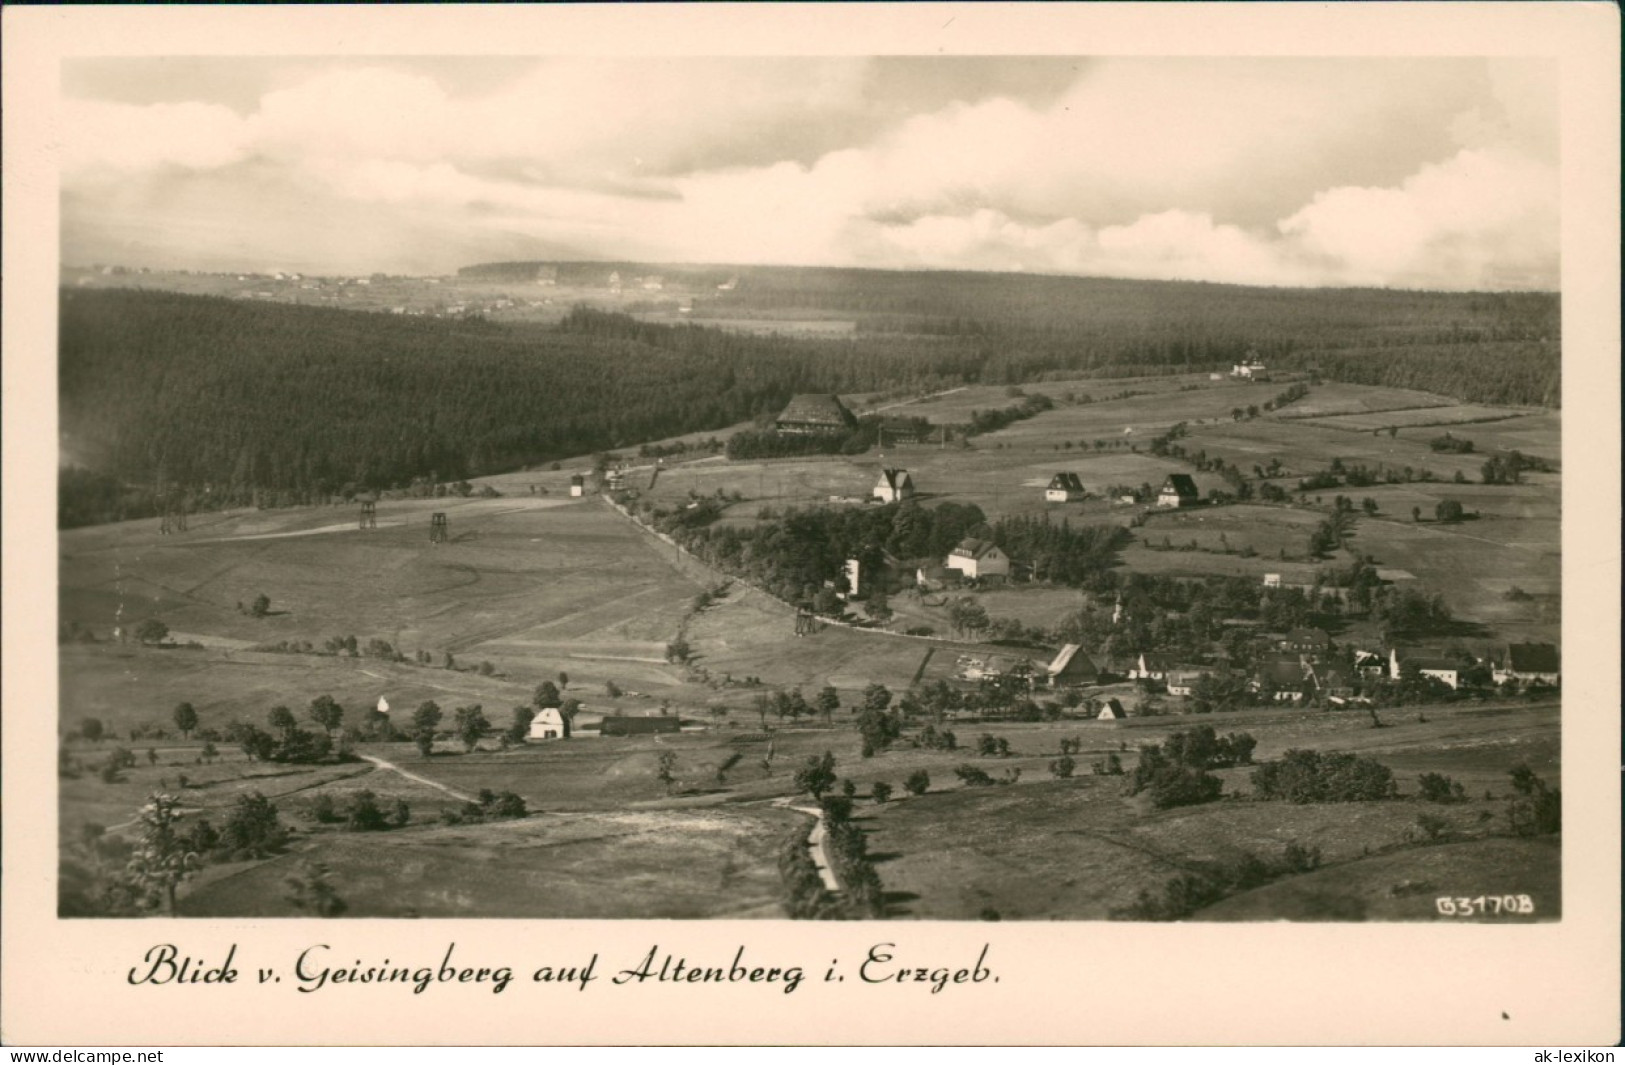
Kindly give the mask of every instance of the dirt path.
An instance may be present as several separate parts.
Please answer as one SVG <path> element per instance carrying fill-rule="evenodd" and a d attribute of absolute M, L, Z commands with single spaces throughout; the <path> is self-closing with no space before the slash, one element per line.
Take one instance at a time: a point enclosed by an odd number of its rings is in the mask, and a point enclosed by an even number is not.
<path fill-rule="evenodd" d="M 412 781 L 441 791 L 463 802 L 476 802 L 475 798 L 441 783 L 411 772 L 385 759 L 373 755 L 359 754 L 361 758 L 380 768 L 393 771 Z"/>
<path fill-rule="evenodd" d="M 793 800 L 789 796 L 771 801 L 772 806 L 787 809 L 813 817 L 815 822 L 806 842 L 808 853 L 815 865 L 826 889 L 833 892 L 841 891 L 841 885 L 828 861 L 824 844 L 826 833 L 826 826 L 822 810 L 816 807 L 793 805 Z"/>
<path fill-rule="evenodd" d="M 965 391 L 967 386 L 963 386 L 939 392 L 869 408 L 862 413 L 874 413 L 923 402 L 927 400 Z"/>

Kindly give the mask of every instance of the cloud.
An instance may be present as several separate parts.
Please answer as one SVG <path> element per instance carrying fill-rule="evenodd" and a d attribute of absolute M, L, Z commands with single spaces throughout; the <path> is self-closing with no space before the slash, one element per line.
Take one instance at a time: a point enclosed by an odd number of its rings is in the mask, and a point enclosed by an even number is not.
<path fill-rule="evenodd" d="M 1391 283 L 1427 285 L 1446 278 L 1450 287 L 1504 287 L 1509 284 L 1556 286 L 1559 248 L 1558 201 L 1560 192 L 1556 168 L 1510 152 L 1468 149 L 1441 164 L 1426 166 L 1395 187 L 1341 187 L 1318 193 L 1308 205 L 1280 222 L 1280 232 L 1308 256 L 1329 261 L 1339 276 L 1353 283 L 1374 284 Z"/>
<path fill-rule="evenodd" d="M 1556 100 L 1551 64 L 1505 60 L 1045 59 L 1025 78 L 1019 62 L 832 59 L 651 59 L 625 61 L 575 59 L 513 64 L 482 80 L 427 61 L 351 62 L 281 71 L 249 110 L 209 102 L 65 100 L 64 204 L 101 218 L 172 208 L 183 174 L 217 173 L 217 195 L 249 165 L 265 202 L 290 203 L 340 229 L 358 211 L 394 210 L 402 220 L 435 218 L 509 239 L 580 248 L 603 257 L 1044 270 L 1284 284 L 1392 284 L 1451 288 L 1556 284 Z M 204 205 L 195 181 L 186 202 Z M 276 219 L 259 217 L 269 241 Z"/>
<path fill-rule="evenodd" d="M 226 107 L 198 102 L 165 103 L 142 106 L 92 101 L 66 101 L 62 110 L 62 163 L 70 179 L 97 178 L 170 166 L 197 169 L 220 168 L 243 160 L 251 149 L 251 130 L 236 113 Z"/>

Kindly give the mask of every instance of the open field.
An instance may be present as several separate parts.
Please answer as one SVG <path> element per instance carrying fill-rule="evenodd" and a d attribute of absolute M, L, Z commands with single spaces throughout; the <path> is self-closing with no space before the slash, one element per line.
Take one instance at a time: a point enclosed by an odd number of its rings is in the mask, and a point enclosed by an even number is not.
<path fill-rule="evenodd" d="M 1278 416 L 1287 419 L 1364 414 L 1374 412 L 1450 407 L 1458 401 L 1448 397 L 1421 391 L 1373 386 L 1326 382 L 1313 387 L 1310 395 L 1294 402 L 1282 410 Z"/>
<path fill-rule="evenodd" d="M 1522 923 L 1559 918 L 1562 912 L 1561 867 L 1558 842 L 1548 839 L 1526 840 L 1501 838 L 1442 844 L 1357 860 L 1244 892 L 1201 911 L 1200 919 L 1218 921 L 1259 920 L 1450 920 L 1439 913 L 1437 897 L 1528 896 L 1534 908 L 1530 915 L 1501 913 L 1499 907 L 1480 919 L 1494 923 Z"/>
<path fill-rule="evenodd" d="M 1347 430 L 1355 432 L 1378 432 L 1394 427 L 1402 429 L 1415 429 L 1425 427 L 1441 427 L 1441 434 L 1446 427 L 1471 425 L 1475 423 L 1491 423 L 1527 416 L 1531 411 L 1512 408 L 1465 405 L 1312 418 L 1313 423 L 1322 427 Z"/>
<path fill-rule="evenodd" d="M 595 689 L 611 678 L 628 690 L 675 685 L 679 678 L 663 656 L 700 586 L 660 559 L 646 536 L 596 500 L 510 499 L 381 502 L 378 530 L 362 532 L 347 525 L 312 535 L 287 535 L 333 526 L 334 508 L 233 514 L 179 536 L 159 538 L 147 522 L 72 531 L 62 536 L 61 613 L 106 639 L 115 626 L 158 616 L 178 635 L 208 645 L 202 650 L 101 646 L 64 655 L 64 716 L 94 713 L 163 721 L 176 700 L 190 699 L 209 725 L 258 703 L 300 706 L 324 691 L 370 706 L 382 694 L 399 707 L 423 698 L 470 699 L 505 709 L 562 668 Z M 308 641 L 319 650 L 328 638 L 343 635 L 383 639 L 408 657 L 425 650 L 439 667 L 449 651 L 462 668 L 492 662 L 495 677 L 369 658 L 257 654 L 245 646 Z M 441 546 L 428 543 L 427 515 L 435 509 L 448 514 L 452 541 Z M 272 615 L 256 619 L 237 608 L 262 592 L 272 600 Z M 72 654 L 102 655 L 114 671 L 66 667 Z"/>
<path fill-rule="evenodd" d="M 300 853 L 326 864 L 354 913 L 385 917 L 706 918 L 781 917 L 775 902 L 778 892 L 777 849 L 792 827 L 806 819 L 785 810 L 737 810 L 606 812 L 536 818 L 475 826 L 435 827 L 317 839 Z M 281 879 L 293 871 L 293 863 L 285 858 L 259 864 L 189 894 L 181 910 L 185 916 L 293 916 L 296 912 L 282 898 Z"/>
<path fill-rule="evenodd" d="M 1530 893 L 1544 918 L 1559 914 L 1556 843 L 1506 837 L 1507 771 L 1523 762 L 1557 784 L 1560 710 L 1553 704 L 1473 704 L 1382 710 L 1383 729 L 1363 714 L 1265 708 L 1199 721 L 1257 737 L 1259 761 L 1302 747 L 1368 754 L 1394 769 L 1403 797 L 1384 803 L 1300 807 L 1249 801 L 1248 768 L 1218 771 L 1233 801 L 1159 812 L 1088 766 L 1196 723 L 1184 716 L 1020 724 L 951 720 L 960 751 L 897 746 L 864 759 L 852 709 L 872 682 L 901 693 L 915 682 L 951 678 L 959 655 L 989 647 L 831 626 L 798 638 L 791 608 L 739 583 L 698 613 L 693 600 L 724 577 L 654 538 L 598 499 L 569 499 L 568 480 L 586 461 L 485 479 L 502 497 L 380 501 L 376 531 L 356 530 L 354 506 L 196 514 L 189 533 L 160 537 L 155 520 L 66 531 L 60 536 L 60 617 L 88 628 L 99 641 L 60 647 L 61 731 L 93 716 L 124 737 L 138 726 L 170 728 L 174 705 L 191 701 L 205 730 L 264 720 L 269 709 L 332 694 L 353 725 L 382 695 L 401 726 L 420 701 L 479 706 L 499 729 L 542 681 L 564 672 L 584 711 L 572 741 L 499 750 L 494 735 L 469 754 L 445 738 L 427 760 L 409 743 L 358 744 L 362 762 L 314 767 L 248 763 L 231 744 L 202 766 L 198 740 L 122 740 L 140 763 L 109 784 L 94 771 L 114 741 L 67 745 L 84 770 L 60 785 L 61 839 L 70 845 L 95 824 L 124 834 L 147 793 L 165 787 L 218 826 L 239 795 L 261 790 L 296 830 L 285 856 L 211 867 L 184 895 L 188 915 L 286 916 L 282 882 L 307 857 L 326 863 L 352 914 L 369 916 L 778 917 L 777 849 L 805 817 L 782 807 L 795 796 L 794 770 L 827 749 L 852 784 L 893 917 L 1101 919 L 1177 875 L 1202 874 L 1247 852 L 1275 859 L 1289 841 L 1321 848 L 1325 868 L 1233 896 L 1194 917 L 1434 920 L 1434 893 Z M 1352 559 L 1307 560 L 1306 540 L 1339 494 L 1376 501 L 1377 515 L 1356 514 L 1351 546 L 1398 582 L 1443 595 L 1463 625 L 1459 643 L 1481 650 L 1510 639 L 1558 639 L 1560 476 L 1532 473 L 1517 487 L 1474 484 L 1487 452 L 1506 446 L 1557 457 L 1558 415 L 1525 413 L 1460 429 L 1479 449 L 1469 456 L 1432 453 L 1420 428 L 1391 437 L 1330 426 L 1350 419 L 1437 416 L 1467 409 L 1421 392 L 1323 385 L 1279 415 L 1236 421 L 1230 411 L 1281 389 L 1203 379 L 1044 382 L 1059 408 L 959 446 L 892 446 L 877 454 L 731 463 L 719 457 L 635 467 L 627 483 L 660 506 L 738 492 L 723 521 L 752 524 L 763 507 L 828 506 L 831 495 L 867 498 L 881 463 L 910 468 L 925 502 L 974 502 L 988 514 L 1141 525 L 1117 560 L 1121 571 L 1312 581 L 1315 570 Z M 1251 469 L 1279 458 L 1283 488 L 1333 461 L 1431 469 L 1436 481 L 1317 491 L 1288 505 L 1238 504 L 1170 512 L 1108 503 L 1107 485 L 1157 484 L 1189 463 L 1148 453 L 1148 439 L 1176 420 L 1189 423 L 1183 447 Z M 1084 603 L 1078 589 L 1019 586 L 971 592 L 992 616 L 1052 629 Z M 322 793 L 341 804 L 360 788 L 411 807 L 408 826 L 366 835 L 312 822 L 308 811 Z M 752 705 L 760 695 L 799 687 L 808 699 L 828 684 L 843 700 L 832 721 L 763 719 Z M 511 822 L 447 825 L 440 819 L 483 788 L 522 795 L 531 815 Z M 651 713 L 662 705 L 687 723 L 681 735 L 600 738 L 589 731 L 601 713 Z M 942 419 L 1017 402 L 999 387 L 978 386 L 896 410 Z M 893 627 L 950 632 L 942 596 L 895 595 Z M 1465 786 L 1468 801 L 1443 807 L 1414 798 L 1422 772 L 1444 772 Z M 1047 506 L 1041 489 L 1058 470 L 1078 471 L 1093 498 Z M 177 646 L 149 647 L 111 637 L 151 616 L 165 621 Z M 964 788 L 953 771 L 966 762 L 1020 778 L 1010 787 Z M 1050 779 L 1062 738 L 1082 739 L 1076 778 Z M 985 760 L 967 749 L 982 732 L 1009 740 L 1011 756 Z M 1067 406 L 1065 391 L 1106 395 L 1125 388 L 1149 394 Z M 1430 520 L 1441 500 L 1460 501 L 1470 519 L 1450 524 Z M 693 650 L 689 667 L 666 662 L 665 644 L 681 636 Z M 926 796 L 904 797 L 902 779 L 919 769 L 931 775 Z M 451 542 L 428 543 L 429 514 L 448 514 Z M 356 636 L 361 655 L 320 653 L 331 637 Z M 1422 845 L 1419 815 L 1443 818 L 1441 838 Z M 366 652 L 371 639 L 387 640 L 406 662 Z M 257 619 L 241 608 L 263 592 L 272 612 Z M 898 789 L 892 803 L 868 800 L 877 780 Z M 1197 472 L 1200 490 L 1226 487 L 1218 474 Z M 671 784 L 658 780 L 662 754 L 674 757 Z M 1372 621 L 1334 635 L 1371 637 Z M 283 641 L 306 653 L 263 650 Z"/>
<path fill-rule="evenodd" d="M 1525 761 L 1549 782 L 1557 780 L 1557 715 L 1554 707 L 1505 710 L 1430 710 L 1426 722 L 1394 720 L 1390 728 L 1371 730 L 1362 715 L 1267 711 L 1223 715 L 1209 722 L 1222 732 L 1243 729 L 1260 739 L 1255 761 L 1277 757 L 1289 747 L 1355 751 L 1394 767 L 1402 798 L 1386 802 L 1300 806 L 1237 800 L 1158 812 L 1126 794 L 1119 779 L 1089 776 L 1063 781 L 1040 780 L 1005 788 L 937 790 L 919 798 L 863 810 L 883 881 L 901 915 L 927 919 L 962 919 L 991 912 L 1005 919 L 1100 919 L 1177 875 L 1200 875 L 1245 853 L 1276 859 L 1288 842 L 1320 848 L 1326 871 L 1286 879 L 1254 892 L 1288 892 L 1302 882 L 1339 883 L 1336 872 L 1387 854 L 1401 873 L 1407 864 L 1429 865 L 1438 848 L 1418 845 L 1417 817 L 1425 813 L 1443 817 L 1446 837 L 1481 840 L 1457 846 L 1482 849 L 1494 877 L 1475 881 L 1472 861 L 1407 907 L 1380 906 L 1392 886 L 1406 879 L 1380 866 L 1347 883 L 1341 908 L 1319 909 L 1299 903 L 1247 911 L 1252 918 L 1353 919 L 1363 916 L 1410 920 L 1434 919 L 1432 895 L 1456 891 L 1528 893 L 1540 899 L 1541 916 L 1558 912 L 1556 847 L 1550 843 L 1483 837 L 1506 830 L 1507 771 Z M 1469 801 L 1446 806 L 1415 800 L 1417 773 L 1443 771 L 1465 785 Z M 1091 738 L 1098 728 L 1131 744 L 1155 739 L 1190 720 L 1139 719 L 1113 725 L 1079 726 Z M 1227 794 L 1247 796 L 1249 769 L 1219 770 Z M 1090 762 L 1088 751 L 1077 759 L 1082 773 Z"/>

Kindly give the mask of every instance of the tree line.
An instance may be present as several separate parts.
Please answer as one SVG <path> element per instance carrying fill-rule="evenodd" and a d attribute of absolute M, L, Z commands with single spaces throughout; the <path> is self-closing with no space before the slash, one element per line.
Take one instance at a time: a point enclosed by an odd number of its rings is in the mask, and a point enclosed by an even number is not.
<path fill-rule="evenodd" d="M 60 424 L 80 472 L 63 477 L 59 520 L 66 525 L 159 513 L 165 509 L 308 503 L 427 481 L 453 481 L 775 416 L 797 392 L 927 391 L 981 383 L 1013 385 L 1058 376 L 1207 369 L 1256 350 L 1275 365 L 1316 366 L 1323 378 L 1429 389 L 1480 402 L 1557 404 L 1557 300 L 1553 294 L 1474 295 L 1364 291 L 1297 291 L 1085 279 L 840 271 L 746 271 L 737 290 L 716 296 L 731 316 L 773 307 L 975 320 L 979 324 L 949 332 L 869 329 L 838 339 L 745 334 L 693 324 L 663 325 L 579 307 L 555 325 L 426 318 L 136 290 L 62 290 L 59 318 Z"/>

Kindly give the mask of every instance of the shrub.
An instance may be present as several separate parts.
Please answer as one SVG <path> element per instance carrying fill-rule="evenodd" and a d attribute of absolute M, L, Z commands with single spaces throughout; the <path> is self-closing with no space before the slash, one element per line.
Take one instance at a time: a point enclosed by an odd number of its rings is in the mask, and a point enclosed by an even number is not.
<path fill-rule="evenodd" d="M 1306 847 L 1293 840 L 1287 844 L 1283 853 L 1283 866 L 1287 873 L 1303 873 L 1311 871 L 1320 866 L 1322 858 L 1320 847 Z"/>
<path fill-rule="evenodd" d="M 487 789 L 482 789 L 480 796 L 480 812 L 486 819 L 513 819 L 527 817 L 528 811 L 524 799 L 511 791 L 505 791 L 494 794 Z"/>
<path fill-rule="evenodd" d="M 1429 842 L 1436 841 L 1446 834 L 1449 828 L 1449 822 L 1445 819 L 1434 814 L 1422 813 L 1416 819 L 1416 826 Z"/>
<path fill-rule="evenodd" d="M 924 795 L 930 787 L 930 779 L 926 770 L 921 769 L 913 772 L 905 778 L 904 787 L 911 795 L 917 796 Z"/>
<path fill-rule="evenodd" d="M 369 790 L 360 790 L 353 795 L 348 808 L 346 821 L 349 829 L 353 831 L 378 831 L 388 827 L 386 817 L 377 802 L 375 794 Z"/>
<path fill-rule="evenodd" d="M 1551 788 L 1526 765 L 1520 765 L 1511 772 L 1513 788 L 1516 794 L 1509 799 L 1507 815 L 1514 834 L 1525 837 L 1561 833 L 1561 790 L 1556 788 Z"/>
<path fill-rule="evenodd" d="M 804 767 L 796 772 L 794 779 L 795 786 L 798 790 L 807 792 L 815 801 L 821 799 L 825 792 L 834 787 L 836 780 L 834 770 L 835 760 L 832 753 L 826 751 L 822 757 L 810 757 Z"/>
<path fill-rule="evenodd" d="M 888 801 L 892 794 L 893 790 L 892 785 L 882 781 L 873 783 L 871 790 L 871 795 L 874 802 L 878 804 L 882 804 Z"/>
<path fill-rule="evenodd" d="M 787 915 L 793 919 L 832 919 L 842 915 L 836 900 L 825 889 L 816 865 L 808 852 L 807 841 L 808 828 L 797 827 L 786 839 L 780 850 L 778 863 L 783 891 L 783 906 Z"/>
<path fill-rule="evenodd" d="M 1111 776 L 1124 775 L 1124 770 L 1119 755 L 1111 752 L 1104 761 L 1097 761 L 1092 763 L 1091 768 L 1093 775 L 1104 775 Z"/>
<path fill-rule="evenodd" d="M 1288 750 L 1281 760 L 1260 765 L 1252 774 L 1253 787 L 1260 798 L 1298 803 L 1373 801 L 1392 797 L 1398 792 L 1391 770 L 1376 761 L 1345 753 L 1323 753 L 1311 750 Z"/>
<path fill-rule="evenodd" d="M 1466 800 L 1463 786 L 1445 775 L 1434 773 L 1423 773 L 1418 780 L 1421 799 L 1426 801 L 1440 803 L 1460 802 Z"/>
<path fill-rule="evenodd" d="M 821 801 L 821 806 L 825 819 L 831 824 L 844 822 L 850 820 L 853 807 L 853 799 L 849 796 L 825 796 Z"/>
<path fill-rule="evenodd" d="M 1064 755 L 1060 758 L 1049 762 L 1049 769 L 1052 775 L 1058 779 L 1064 779 L 1072 776 L 1076 765 L 1075 761 L 1068 755 Z"/>
<path fill-rule="evenodd" d="M 279 820 L 276 807 L 258 791 L 239 797 L 233 806 L 221 831 L 220 845 L 222 850 L 234 856 L 251 857 L 263 857 L 283 847 L 286 842 L 286 832 Z"/>
<path fill-rule="evenodd" d="M 963 764 L 955 769 L 956 776 L 968 787 L 980 787 L 993 785 L 996 781 L 983 770 L 973 765 Z"/>
<path fill-rule="evenodd" d="M 1159 810 L 1181 806 L 1196 805 L 1217 800 L 1222 790 L 1222 782 L 1205 771 L 1182 766 L 1167 766 L 1156 770 L 1148 775 L 1143 784 L 1137 782 L 1130 794 L 1144 790 L 1149 792 L 1153 806 Z"/>
<path fill-rule="evenodd" d="M 1142 889 L 1134 903 L 1127 907 L 1111 910 L 1109 916 L 1115 920 L 1170 921 L 1179 920 L 1222 898 L 1225 892 L 1223 885 L 1213 879 L 1188 874 L 1173 878 L 1166 882 L 1160 894 L 1154 894 L 1148 889 Z"/>
<path fill-rule="evenodd" d="M 310 806 L 310 815 L 313 820 L 319 823 L 333 823 L 339 820 L 334 799 L 330 794 L 323 792 L 317 795 Z"/>

